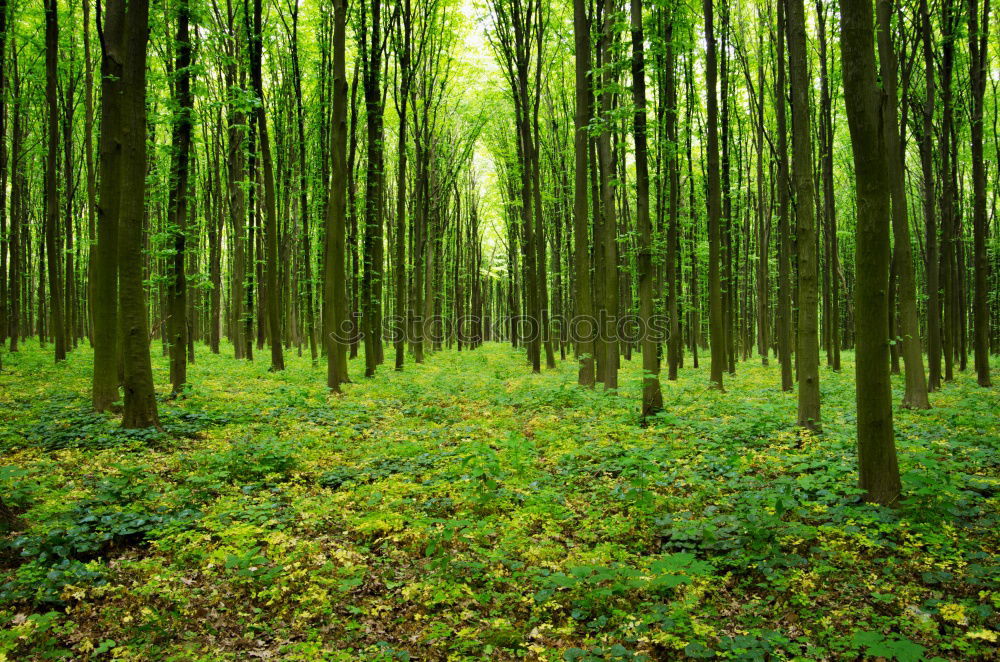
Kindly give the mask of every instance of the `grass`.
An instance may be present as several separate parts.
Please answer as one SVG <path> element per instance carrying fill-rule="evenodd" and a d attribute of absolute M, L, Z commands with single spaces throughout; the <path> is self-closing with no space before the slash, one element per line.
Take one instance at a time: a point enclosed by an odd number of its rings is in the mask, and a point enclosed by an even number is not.
<path fill-rule="evenodd" d="M 778 366 L 741 363 L 723 395 L 707 388 L 707 369 L 683 368 L 678 382 L 663 382 L 666 411 L 650 427 L 637 426 L 641 361 L 624 362 L 618 395 L 577 389 L 573 364 L 532 376 L 522 354 L 500 344 L 468 352 L 442 351 L 398 374 L 386 366 L 368 381 L 355 361 L 345 396 L 327 395 L 323 369 L 290 352 L 283 374 L 199 348 L 184 397 L 159 402 L 164 431 L 120 431 L 114 417 L 89 413 L 90 350 L 83 346 L 60 365 L 30 341 L 22 353 L 6 356 L 0 382 L 0 493 L 20 520 L 0 542 L 0 660 L 60 659 L 193 660 L 665 660 L 718 657 L 725 659 L 997 659 L 1000 599 L 1000 397 L 964 373 L 932 397 L 932 411 L 896 411 L 897 443 L 906 499 L 893 511 L 863 504 L 856 487 L 853 364 L 849 354 L 841 374 L 822 369 L 823 436 L 795 430 L 795 394 L 780 392 Z M 164 392 L 168 364 L 155 344 L 154 376 Z"/>

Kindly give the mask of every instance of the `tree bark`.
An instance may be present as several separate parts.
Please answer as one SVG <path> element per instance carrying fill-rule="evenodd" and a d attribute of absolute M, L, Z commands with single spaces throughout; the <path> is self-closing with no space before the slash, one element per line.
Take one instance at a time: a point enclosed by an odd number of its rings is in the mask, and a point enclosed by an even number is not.
<path fill-rule="evenodd" d="M 591 294 L 591 264 L 588 237 L 588 200 L 589 100 L 591 55 L 590 40 L 590 27 L 587 18 L 585 0 L 574 0 L 575 88 L 574 155 L 575 160 L 573 230 L 576 307 L 574 333 L 577 339 L 576 353 L 579 362 L 578 383 L 582 386 L 591 387 L 595 384 L 594 345 L 591 333 L 596 331 Z"/>
<path fill-rule="evenodd" d="M 920 144 L 920 155 L 923 184 L 923 208 L 925 228 L 925 264 L 927 295 L 928 377 L 928 391 L 934 391 L 940 389 L 941 375 L 941 356 L 942 348 L 940 315 L 939 262 L 937 231 L 933 146 L 934 135 L 933 122 L 935 107 L 934 43 L 927 0 L 920 0 L 921 39 L 924 62 L 925 87 Z"/>
<path fill-rule="evenodd" d="M 653 296 L 652 232 L 649 208 L 649 184 L 646 123 L 645 66 L 642 15 L 642 0 L 631 0 L 632 75 L 633 79 L 634 129 L 636 175 L 636 218 L 638 234 L 637 264 L 639 295 L 639 320 L 642 331 L 643 391 L 641 415 L 643 420 L 663 409 L 663 402 L 659 379 L 659 362 L 657 354 L 659 339 L 654 336 L 652 327 L 654 307 Z"/>
<path fill-rule="evenodd" d="M 990 4 L 989 0 L 983 0 L 981 17 L 978 0 L 968 0 L 968 37 L 970 64 L 970 78 L 972 109 L 970 121 L 973 192 L 973 269 L 975 290 L 973 309 L 975 366 L 978 386 L 991 387 L 989 344 L 988 280 L 989 268 L 986 246 L 987 224 L 986 201 L 986 178 L 983 142 L 983 111 L 988 59 Z"/>
<path fill-rule="evenodd" d="M 722 290 L 720 278 L 721 242 L 720 227 L 722 207 L 719 156 L 716 43 L 713 25 L 713 0 L 704 0 L 705 37 L 706 45 L 706 74 L 708 151 L 707 160 L 709 259 L 709 304 L 711 356 L 710 378 L 714 387 L 723 390 L 723 373 L 728 364 L 723 311 Z"/>
<path fill-rule="evenodd" d="M 331 142 L 330 147 L 333 163 L 329 197 L 325 221 L 325 255 L 323 315 L 323 335 L 327 348 L 327 386 L 335 392 L 340 392 L 340 385 L 348 381 L 346 351 L 349 338 L 343 337 L 347 326 L 347 295 L 345 266 L 346 200 L 347 169 L 346 158 L 347 113 L 346 102 L 348 90 L 346 78 L 345 54 L 347 0 L 334 0 L 333 71 L 333 98 Z"/>
<path fill-rule="evenodd" d="M 123 144 L 119 238 L 118 247 L 119 281 L 119 307 L 121 318 L 124 377 L 124 403 L 123 428 L 159 427 L 150 357 L 146 299 L 143 284 L 143 226 L 145 217 L 146 139 L 146 59 L 148 35 L 148 0 L 129 0 L 124 22 L 124 52 L 121 85 L 122 139 Z"/>
<path fill-rule="evenodd" d="M 775 94 L 778 160 L 776 188 L 778 192 L 778 231 L 779 235 L 778 258 L 778 281 L 777 343 L 781 375 L 782 391 L 790 391 L 793 387 L 792 328 L 792 306 L 791 261 L 792 243 L 789 216 L 790 183 L 787 152 L 785 43 L 786 24 L 784 0 L 779 0 L 777 4 L 776 89 Z"/>
<path fill-rule="evenodd" d="M 813 170 L 809 106 L 808 102 L 810 81 L 807 69 L 807 60 L 804 0 L 786 0 L 787 24 L 792 110 L 792 166 L 795 189 L 795 202 L 799 299 L 797 344 L 798 364 L 798 425 L 815 430 L 820 429 L 819 357 L 818 330 L 817 250 L 813 190 Z"/>
<path fill-rule="evenodd" d="M 57 66 L 58 52 L 58 24 L 56 0 L 44 0 L 45 22 L 46 100 L 48 112 L 47 135 L 47 154 L 45 172 L 45 199 L 46 203 L 45 230 L 45 250 L 48 273 L 49 303 L 51 314 L 51 330 L 54 341 L 54 355 L 57 362 L 65 360 L 67 351 L 64 315 L 62 280 L 59 273 L 61 248 L 57 231 L 59 220 L 59 200 L 57 176 L 58 149 L 59 145 L 58 130 Z"/>
<path fill-rule="evenodd" d="M 261 65 L 262 55 L 262 0 L 254 0 L 253 28 L 250 47 L 251 77 L 257 100 L 255 116 L 260 149 L 264 196 L 264 239 L 266 250 L 265 261 L 266 310 L 271 359 L 270 371 L 284 371 L 281 319 L 281 300 L 278 282 L 279 257 L 278 252 L 278 231 L 273 161 L 264 100 Z"/>
<path fill-rule="evenodd" d="M 99 33 L 101 45 L 101 110 L 99 131 L 100 171 L 100 187 L 97 214 L 97 240 L 93 289 L 95 294 L 93 311 L 94 343 L 94 356 L 92 400 L 95 411 L 107 411 L 119 398 L 118 354 L 118 245 L 119 217 L 122 192 L 122 179 L 121 161 L 123 156 L 122 113 L 123 98 L 122 79 L 124 20 L 124 0 L 107 0 L 103 28 Z"/>
<path fill-rule="evenodd" d="M 892 205 L 893 253 L 899 310 L 897 335 L 902 337 L 902 356 L 905 368 L 905 392 L 902 404 L 906 408 L 929 409 L 929 405 L 920 339 L 914 271 L 910 241 L 905 184 L 905 153 L 899 138 L 897 84 L 897 63 L 891 35 L 892 0 L 877 0 L 878 47 L 881 78 L 885 104 L 883 133 L 887 151 L 886 155 Z"/>
<path fill-rule="evenodd" d="M 875 75 L 873 13 L 871 0 L 841 0 L 841 47 L 845 100 L 854 158 L 857 199 L 857 219 L 855 309 L 857 414 L 859 469 L 859 483 L 868 501 L 884 505 L 893 505 L 899 500 L 901 486 L 894 441 L 889 363 L 887 290 L 889 259 L 890 186 L 882 126 L 880 94 Z"/>
<path fill-rule="evenodd" d="M 189 0 L 180 0 L 177 6 L 177 29 L 175 43 L 176 53 L 174 94 L 177 110 L 173 119 L 171 185 L 168 204 L 169 229 L 172 237 L 173 253 L 169 259 L 168 309 L 167 330 L 169 336 L 170 358 L 170 377 L 173 395 L 179 395 L 187 380 L 187 351 L 188 335 L 186 255 L 190 152 L 192 136 L 193 97 L 191 91 L 192 50 L 189 35 L 190 15 Z"/>

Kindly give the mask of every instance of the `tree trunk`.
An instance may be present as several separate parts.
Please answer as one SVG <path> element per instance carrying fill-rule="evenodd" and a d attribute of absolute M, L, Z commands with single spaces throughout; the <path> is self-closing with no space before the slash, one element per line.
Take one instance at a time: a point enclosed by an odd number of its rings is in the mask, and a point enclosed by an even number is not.
<path fill-rule="evenodd" d="M 187 380 L 187 358 L 186 353 L 188 338 L 186 256 L 189 166 L 192 128 L 193 97 L 191 91 L 191 81 L 192 50 L 189 35 L 190 13 L 188 0 L 180 0 L 177 6 L 176 56 L 174 94 L 177 107 L 173 121 L 171 186 L 168 205 L 169 228 L 173 242 L 173 253 L 170 257 L 170 270 L 168 288 L 168 307 L 167 332 L 169 336 L 170 358 L 170 376 L 173 394 L 178 396 Z"/>
<path fill-rule="evenodd" d="M 119 281 L 119 307 L 121 318 L 124 377 L 124 403 L 123 428 L 159 427 L 149 350 L 149 334 L 142 265 L 143 227 L 145 217 L 146 141 L 146 59 L 148 35 L 148 0 L 130 0 L 125 14 L 124 27 L 124 52 L 121 85 L 122 139 L 123 143 L 119 239 L 118 247 Z"/>
<path fill-rule="evenodd" d="M 57 229 L 59 218 L 59 201 L 57 177 L 58 147 L 58 112 L 57 83 L 58 35 L 57 0 L 44 0 L 45 21 L 46 100 L 48 111 L 47 138 L 47 154 L 45 172 L 45 199 L 46 203 L 45 230 L 45 249 L 48 274 L 49 294 L 49 304 L 51 312 L 51 325 L 56 362 L 65 360 L 67 348 L 64 316 L 62 283 L 59 272 L 61 262 L 60 257 L 61 250 Z M 39 315 L 44 314 L 40 308 Z"/>
<path fill-rule="evenodd" d="M 922 50 L 924 58 L 925 90 L 920 141 L 920 155 L 923 184 L 923 208 L 925 227 L 926 256 L 925 263 L 927 290 L 928 379 L 928 391 L 934 391 L 940 389 L 941 375 L 941 342 L 939 263 L 937 236 L 936 203 L 933 164 L 933 142 L 934 138 L 933 121 L 935 107 L 934 42 L 927 0 L 920 0 Z"/>
<path fill-rule="evenodd" d="M 901 487 L 893 433 L 891 390 L 889 368 L 887 291 L 889 259 L 890 186 L 882 127 L 880 94 L 875 75 L 873 13 L 871 0 L 841 0 L 841 46 L 845 99 L 854 158 L 857 199 L 857 219 L 855 308 L 857 417 L 860 486 L 868 500 L 885 506 L 898 502 Z"/>
<path fill-rule="evenodd" d="M 987 76 L 989 17 L 990 0 L 983 0 L 982 13 L 980 17 L 978 0 L 968 0 L 968 37 L 970 60 L 970 77 L 972 104 L 971 121 L 971 150 L 973 193 L 973 268 L 975 292 L 973 308 L 975 365 L 978 386 L 991 387 L 989 347 L 988 275 L 989 269 L 986 246 L 987 224 L 986 201 L 986 178 L 983 142 L 983 117 L 984 95 Z"/>
<path fill-rule="evenodd" d="M 641 415 L 643 420 L 661 410 L 663 405 L 659 379 L 659 361 L 657 355 L 659 339 L 655 337 L 652 327 L 654 307 L 653 297 L 652 232 L 649 209 L 649 183 L 646 126 L 645 67 L 642 16 L 642 0 L 631 0 L 632 73 L 633 81 L 635 161 L 636 169 L 636 217 L 638 237 L 637 270 L 639 282 L 639 320 L 642 331 L 643 390 Z"/>
<path fill-rule="evenodd" d="M 314 298 L 314 287 L 312 269 L 311 231 L 309 221 L 308 177 L 306 163 L 305 113 L 303 108 L 302 81 L 298 44 L 298 2 L 292 4 L 292 26 L 291 51 L 296 109 L 296 124 L 298 143 L 299 191 L 300 214 L 302 225 L 302 237 L 303 241 L 302 256 L 304 263 L 305 297 L 305 324 L 309 342 L 311 362 L 315 365 L 318 357 L 316 334 Z"/>
<path fill-rule="evenodd" d="M 251 77 L 257 101 L 254 112 L 259 140 L 264 194 L 264 226 L 266 307 L 267 323 L 271 357 L 270 371 L 284 371 L 281 320 L 280 295 L 278 283 L 278 232 L 273 161 L 265 108 L 261 67 L 262 51 L 262 0 L 254 0 L 253 21 L 250 53 Z"/>
<path fill-rule="evenodd" d="M 590 42 L 590 27 L 587 18 L 585 0 L 574 0 L 574 39 L 576 55 L 575 68 L 575 101 L 574 142 L 575 173 L 574 184 L 574 256 L 576 311 L 572 330 L 576 338 L 576 354 L 579 361 L 578 382 L 581 386 L 593 387 L 595 381 L 593 332 L 596 331 L 591 294 L 591 264 L 588 237 L 588 140 L 590 72 L 591 53 Z"/>
<path fill-rule="evenodd" d="M 410 63 L 411 57 L 412 23 L 412 12 L 410 0 L 403 0 L 400 28 L 402 32 L 402 48 L 397 55 L 399 68 L 400 84 L 396 103 L 399 120 L 397 152 L 397 174 L 396 240 L 394 257 L 396 272 L 395 284 L 396 314 L 397 325 L 401 326 L 408 317 L 407 304 L 405 249 L 405 240 L 407 207 L 406 203 L 407 161 L 406 145 L 407 135 L 407 105 L 409 101 L 411 77 Z M 404 369 L 406 333 L 399 333 L 395 340 L 395 370 L 400 371 Z"/>
<path fill-rule="evenodd" d="M 720 278 L 721 242 L 720 227 L 722 206 L 719 155 L 716 43 L 713 26 L 713 0 L 704 0 L 706 55 L 707 130 L 708 135 L 707 180 L 709 251 L 709 303 L 711 358 L 710 379 L 716 389 L 723 390 L 723 373 L 727 366 L 727 350 L 726 346 L 721 282 Z"/>
<path fill-rule="evenodd" d="M 669 180 L 668 223 L 665 274 L 667 285 L 667 310 L 669 329 L 667 360 L 668 366 L 668 380 L 676 382 L 683 353 L 680 319 L 681 284 L 683 269 L 679 267 L 679 206 L 680 184 L 679 162 L 680 146 L 678 140 L 678 105 L 676 63 L 676 51 L 674 43 L 674 10 L 665 10 L 665 22 L 664 93 L 667 152 L 666 176 Z"/>
<path fill-rule="evenodd" d="M 929 409 L 927 385 L 924 371 L 919 328 L 914 271 L 910 241 L 905 185 L 905 154 L 899 138 L 896 57 L 891 38 L 892 0 L 877 0 L 878 47 L 881 79 L 886 109 L 883 114 L 886 155 L 892 205 L 893 252 L 896 280 L 896 291 L 899 303 L 898 325 L 896 335 L 902 337 L 902 356 L 905 367 L 905 392 L 902 404 L 906 408 Z M 894 313 L 890 306 L 889 314 Z"/>
<path fill-rule="evenodd" d="M 340 392 L 340 384 L 348 382 L 346 350 L 350 339 L 344 335 L 347 328 L 347 295 L 345 266 L 346 200 L 347 169 L 346 158 L 347 113 L 346 106 L 347 93 L 345 44 L 347 5 L 346 0 L 334 0 L 333 71 L 333 98 L 331 144 L 333 170 L 330 182 L 330 192 L 325 221 L 325 254 L 323 314 L 323 337 L 327 347 L 327 386 L 335 392 Z"/>
<path fill-rule="evenodd" d="M 777 343 L 781 374 L 782 391 L 789 391 L 793 389 L 792 328 L 792 307 L 791 262 L 792 242 L 789 218 L 789 201 L 791 184 L 788 169 L 786 113 L 785 35 L 786 29 L 784 0 L 778 0 L 777 5 L 777 23 L 776 89 L 775 96 L 777 129 L 778 167 L 777 172 L 779 244 L 778 257 L 778 298 Z"/>
<path fill-rule="evenodd" d="M 100 171 L 100 187 L 97 214 L 97 240 L 93 286 L 94 296 L 93 320 L 94 332 L 94 356 L 92 402 L 96 411 L 107 411 L 119 398 L 118 353 L 118 245 L 119 217 L 122 194 L 122 108 L 123 102 L 122 75 L 124 0 L 109 0 L 106 5 L 103 29 L 99 34 L 101 38 L 101 110 L 99 131 Z"/>
<path fill-rule="evenodd" d="M 792 166 L 795 189 L 796 232 L 798 255 L 798 281 L 799 299 L 797 344 L 798 364 L 798 425 L 816 430 L 820 427 L 819 360 L 818 329 L 817 251 L 813 191 L 813 170 L 809 106 L 808 100 L 810 81 L 808 76 L 804 4 L 802 0 L 786 0 L 792 115 Z"/>

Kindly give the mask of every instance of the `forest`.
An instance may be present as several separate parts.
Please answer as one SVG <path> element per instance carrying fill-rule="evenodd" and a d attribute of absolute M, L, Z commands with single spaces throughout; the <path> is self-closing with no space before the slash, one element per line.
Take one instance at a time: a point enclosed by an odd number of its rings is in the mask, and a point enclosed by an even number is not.
<path fill-rule="evenodd" d="M 669 660 L 1000 660 L 1000 403 L 989 365 L 1000 349 L 1000 20 L 982 0 L 0 0 L 0 660 L 664 661 Z"/>

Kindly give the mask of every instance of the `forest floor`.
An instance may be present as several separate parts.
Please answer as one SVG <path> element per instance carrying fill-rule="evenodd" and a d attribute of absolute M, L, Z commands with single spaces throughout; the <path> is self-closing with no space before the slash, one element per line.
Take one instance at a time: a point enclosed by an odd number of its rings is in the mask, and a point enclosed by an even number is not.
<path fill-rule="evenodd" d="M 662 382 L 667 411 L 650 427 L 637 426 L 640 361 L 624 362 L 619 395 L 577 389 L 572 362 L 533 376 L 520 353 L 498 343 L 470 352 L 442 351 L 398 374 L 387 366 L 369 381 L 352 361 L 353 383 L 340 398 L 326 394 L 323 369 L 289 352 L 286 372 L 268 374 L 266 359 L 250 364 L 199 348 L 184 397 L 159 402 L 164 431 L 120 431 L 115 418 L 89 412 L 90 350 L 83 346 L 61 365 L 30 342 L 22 353 L 5 356 L 0 382 L 0 494 L 21 516 L 0 544 L 0 659 L 251 660 L 665 660 L 718 657 L 728 659 L 997 659 L 1000 601 L 1000 396 L 963 374 L 932 397 L 932 411 L 896 411 L 896 429 L 906 500 L 895 510 L 861 504 L 856 486 L 853 363 L 849 354 L 842 372 L 821 371 L 824 435 L 807 436 L 794 429 L 795 394 L 780 392 L 777 364 L 740 363 L 724 394 L 707 389 L 707 366 L 683 368 L 678 382 Z M 155 383 L 167 384 L 167 362 L 156 344 Z"/>

